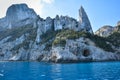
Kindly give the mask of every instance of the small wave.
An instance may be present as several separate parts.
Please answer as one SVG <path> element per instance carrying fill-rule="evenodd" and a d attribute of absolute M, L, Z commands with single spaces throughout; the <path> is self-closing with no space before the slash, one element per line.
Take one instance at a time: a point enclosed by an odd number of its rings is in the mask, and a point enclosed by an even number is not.
<path fill-rule="evenodd" d="M 5 75 L 0 73 L 0 76 L 4 76 Z"/>
<path fill-rule="evenodd" d="M 1 70 L 2 74 L 4 71 L 5 70 Z"/>
<path fill-rule="evenodd" d="M 40 76 L 44 76 L 46 75 L 42 75 Z"/>
<path fill-rule="evenodd" d="M 56 78 L 58 79 L 53 79 L 56 80 L 62 80 L 62 78 Z"/>

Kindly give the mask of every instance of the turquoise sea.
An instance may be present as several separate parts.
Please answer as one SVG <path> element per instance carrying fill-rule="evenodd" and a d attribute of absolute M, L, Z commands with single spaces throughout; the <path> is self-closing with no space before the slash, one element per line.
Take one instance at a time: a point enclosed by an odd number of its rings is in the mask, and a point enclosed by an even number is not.
<path fill-rule="evenodd" d="M 120 80 L 120 62 L 95 62 L 83 63 L 79 63 L 59 64 L 49 63 L 33 62 L 0 62 L 0 80 Z"/>

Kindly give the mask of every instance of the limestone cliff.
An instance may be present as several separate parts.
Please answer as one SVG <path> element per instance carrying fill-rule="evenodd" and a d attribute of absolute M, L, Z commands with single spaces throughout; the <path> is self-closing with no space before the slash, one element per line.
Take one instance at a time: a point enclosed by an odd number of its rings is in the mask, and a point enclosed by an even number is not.
<path fill-rule="evenodd" d="M 28 7 L 26 4 L 15 4 L 11 5 L 7 10 L 6 15 L 3 19 L 0 20 L 0 27 L 4 28 L 2 29 L 7 29 L 5 28 L 10 29 L 14 27 L 18 27 L 33 23 L 36 19 L 37 18 L 37 14 L 35 13 L 33 9 L 29 8 Z"/>
<path fill-rule="evenodd" d="M 91 32 L 89 33 L 93 34 L 93 30 L 92 30 L 90 22 L 86 13 L 83 7 L 81 6 L 79 10 L 79 17 L 80 25 L 80 29 L 82 29 L 87 32 Z"/>
<path fill-rule="evenodd" d="M 106 25 L 98 29 L 95 33 L 95 35 L 97 35 L 103 37 L 107 37 L 114 33 L 115 32 L 120 33 L 120 22 L 118 22 L 116 26 L 112 27 L 114 26 Z"/>
<path fill-rule="evenodd" d="M 106 37 L 110 35 L 110 33 L 111 35 L 114 29 L 114 27 L 107 25 L 104 26 L 100 28 L 100 29 L 95 32 L 95 36 L 96 35 L 103 37 Z"/>
<path fill-rule="evenodd" d="M 7 11 L 6 15 L 4 18 L 0 19 L 0 28 L 1 26 L 0 35 L 0 60 L 4 61 L 15 60 L 25 61 L 27 60 L 32 61 L 36 61 L 36 60 L 40 61 L 65 62 L 69 62 L 90 61 L 94 61 L 113 60 L 120 60 L 120 55 L 119 46 L 115 49 L 116 46 L 110 43 L 112 42 L 101 37 L 94 35 L 87 15 L 83 7 L 80 8 L 79 13 L 79 18 L 80 20 L 78 21 L 75 19 L 68 16 L 58 16 L 58 15 L 54 18 L 46 17 L 48 18 L 44 19 L 40 17 L 35 13 L 33 9 L 29 8 L 26 4 L 14 4 L 9 7 Z M 118 30 L 118 28 L 115 29 Z"/>

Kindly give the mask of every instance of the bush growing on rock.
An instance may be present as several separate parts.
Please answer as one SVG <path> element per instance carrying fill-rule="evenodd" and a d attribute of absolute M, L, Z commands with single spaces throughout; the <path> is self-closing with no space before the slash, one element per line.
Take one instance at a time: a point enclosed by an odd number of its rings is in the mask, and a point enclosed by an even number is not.
<path fill-rule="evenodd" d="M 72 30 L 63 30 L 59 32 L 58 33 L 56 36 L 55 41 L 54 39 L 53 44 L 54 46 L 58 45 L 65 46 L 67 38 L 68 39 L 74 39 L 72 40 L 77 39 L 78 39 L 78 38 L 86 36 L 85 32 L 79 32 Z"/>

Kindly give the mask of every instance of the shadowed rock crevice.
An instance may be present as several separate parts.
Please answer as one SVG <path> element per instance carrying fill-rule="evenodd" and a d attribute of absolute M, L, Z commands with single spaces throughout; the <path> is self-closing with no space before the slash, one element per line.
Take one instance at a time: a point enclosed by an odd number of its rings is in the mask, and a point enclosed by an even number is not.
<path fill-rule="evenodd" d="M 90 55 L 90 51 L 88 49 L 84 49 L 82 54 L 84 57 L 88 57 Z"/>

